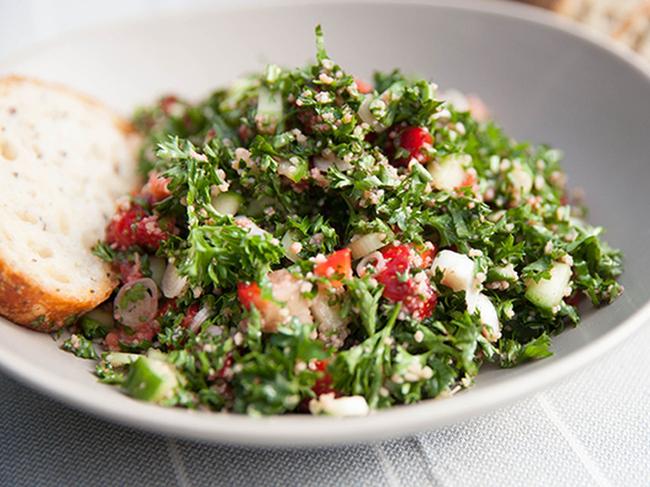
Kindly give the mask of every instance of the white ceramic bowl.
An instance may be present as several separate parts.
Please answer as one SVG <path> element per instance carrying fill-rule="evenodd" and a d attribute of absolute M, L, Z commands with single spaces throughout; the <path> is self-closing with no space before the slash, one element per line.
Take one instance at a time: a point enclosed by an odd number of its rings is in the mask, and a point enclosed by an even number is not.
<path fill-rule="evenodd" d="M 0 366 L 11 375 L 77 408 L 136 427 L 203 440 L 268 445 L 314 445 L 370 440 L 427 430 L 473 415 L 536 390 L 593 360 L 632 333 L 649 315 L 650 255 L 646 246 L 650 231 L 650 194 L 645 186 L 650 182 L 650 79 L 647 68 L 633 57 L 572 25 L 535 10 L 508 3 L 455 1 L 350 3 L 338 2 L 300 2 L 289 5 L 253 6 L 150 17 L 71 34 L 14 56 L 0 67 L 0 74 L 15 72 L 63 82 L 93 95 L 126 113 L 166 91 L 197 97 L 245 72 L 261 68 L 267 61 L 290 66 L 302 64 L 314 55 L 313 26 L 322 22 L 330 55 L 354 73 L 367 78 L 372 70 L 396 67 L 429 77 L 443 86 L 481 94 L 497 119 L 515 136 L 552 144 L 566 151 L 566 166 L 572 183 L 586 188 L 592 219 L 608 229 L 607 239 L 626 253 L 625 293 L 614 305 L 587 314 L 581 326 L 554 339 L 554 357 L 510 370 L 489 370 L 480 374 L 475 387 L 450 399 L 394 408 L 359 419 L 295 416 L 255 419 L 243 416 L 161 408 L 129 399 L 116 389 L 98 383 L 90 372 L 90 363 L 58 350 L 51 336 L 39 334 L 0 320 Z"/>

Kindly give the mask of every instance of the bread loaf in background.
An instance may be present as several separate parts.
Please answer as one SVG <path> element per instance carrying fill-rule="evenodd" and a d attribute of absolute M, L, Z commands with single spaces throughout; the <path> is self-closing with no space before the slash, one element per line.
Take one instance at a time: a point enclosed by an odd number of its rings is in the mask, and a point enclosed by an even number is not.
<path fill-rule="evenodd" d="M 97 102 L 62 86 L 15 76 L 0 79 L 0 253 L 0 313 L 13 322 L 43 331 L 49 331 L 59 328 L 79 314 L 91 309 L 106 299 L 114 288 L 115 280 L 108 266 L 91 253 L 91 247 L 103 237 L 106 224 L 114 211 L 117 198 L 138 186 L 135 153 L 137 137 L 128 123 Z"/>
<path fill-rule="evenodd" d="M 625 44 L 650 61 L 650 0 L 525 0 L 525 3 L 536 5 L 551 10 L 585 24 Z"/>

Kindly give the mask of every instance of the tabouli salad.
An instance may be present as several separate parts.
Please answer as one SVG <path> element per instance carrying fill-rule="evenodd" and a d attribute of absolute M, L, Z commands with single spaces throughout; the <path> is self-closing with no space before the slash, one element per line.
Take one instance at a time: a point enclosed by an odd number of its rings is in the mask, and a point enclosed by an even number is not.
<path fill-rule="evenodd" d="M 82 357 L 98 359 L 97 374 L 102 381 L 118 385 L 133 397 L 166 405 L 262 415 L 296 412 L 337 415 L 363 415 L 374 409 L 450 395 L 471 384 L 481 365 L 491 363 L 504 367 L 551 355 L 549 336 L 579 322 L 577 303 L 584 296 L 595 305 L 608 304 L 620 294 L 621 253 L 600 240 L 602 230 L 585 223 L 583 207 L 570 204 L 558 150 L 512 141 L 489 119 L 479 100 L 455 95 L 445 100 L 433 83 L 394 72 L 375 74 L 372 85 L 353 77 L 327 56 L 320 28 L 316 28 L 317 62 L 292 71 L 270 64 L 262 74 L 243 78 L 194 105 L 171 95 L 136 113 L 135 124 L 144 137 L 140 167 L 147 180 L 140 192 L 123 200 L 94 253 L 114 266 L 122 281 L 110 301 L 78 320 L 63 347 Z"/>

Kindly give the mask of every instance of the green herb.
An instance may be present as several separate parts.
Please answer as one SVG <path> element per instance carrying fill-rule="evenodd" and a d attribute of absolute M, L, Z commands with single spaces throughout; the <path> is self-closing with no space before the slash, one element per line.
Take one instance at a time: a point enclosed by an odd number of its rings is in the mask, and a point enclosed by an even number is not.
<path fill-rule="evenodd" d="M 75 356 L 86 359 L 97 359 L 98 357 L 97 353 L 93 345 L 92 341 L 81 335 L 74 334 L 64 342 L 61 348 L 66 351 L 73 353 Z"/>
<path fill-rule="evenodd" d="M 129 372 L 130 364 L 117 365 L 102 359 L 96 371 L 102 381 L 121 384 L 129 374 L 154 377 L 148 383 L 154 392 L 157 374 L 174 369 L 173 389 L 163 389 L 166 404 L 261 415 L 306 411 L 309 401 L 322 393 L 363 396 L 372 409 L 452 394 L 470 385 L 485 361 L 508 367 L 549 356 L 551 336 L 580 321 L 576 303 L 583 295 L 596 306 L 608 304 L 621 294 L 622 254 L 603 241 L 603 230 L 585 222 L 586 209 L 569 201 L 559 150 L 512 140 L 500 127 L 450 103 L 429 80 L 404 75 L 398 70 L 376 74 L 369 90 L 328 56 L 320 26 L 316 28 L 316 62 L 294 70 L 270 64 L 263 73 L 251 74 L 195 103 L 169 96 L 137 112 L 133 121 L 143 137 L 140 170 L 169 191 L 154 199 L 149 186 L 129 200 L 137 218 L 130 228 L 138 236 L 142 219 L 166 232 L 159 246 L 145 240 L 126 246 L 100 241 L 93 252 L 121 272 L 124 281 L 151 274 L 150 259 L 154 255 L 174 265 L 187 284 L 175 298 L 159 295 L 159 315 L 130 329 L 118 323 L 111 333 L 95 321 L 84 318 L 77 325 L 83 334 L 65 346 L 90 355 L 90 340 L 103 338 L 112 349 L 154 354 L 152 371 Z M 431 257 L 442 250 L 457 252 L 474 267 L 473 282 L 458 292 L 446 281 L 443 269 L 432 270 Z M 342 250 L 370 233 L 379 233 L 384 247 L 349 263 L 330 263 Z M 527 298 L 559 269 L 571 269 L 570 281 L 544 290 L 536 304 Z M 118 312 L 145 298 L 146 287 L 135 283 L 116 304 Z M 471 308 L 477 291 L 494 314 Z M 231 196 L 235 202 L 226 212 L 223 205 Z"/>

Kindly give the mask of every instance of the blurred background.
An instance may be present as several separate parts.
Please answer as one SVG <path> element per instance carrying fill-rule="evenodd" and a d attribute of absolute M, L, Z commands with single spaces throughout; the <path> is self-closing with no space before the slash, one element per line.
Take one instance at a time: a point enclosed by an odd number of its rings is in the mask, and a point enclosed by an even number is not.
<path fill-rule="evenodd" d="M 0 59 L 14 51 L 68 30 L 86 27 L 97 23 L 149 14 L 153 11 L 174 10 L 205 7 L 217 4 L 234 4 L 236 0 L 114 0 L 110 2 L 87 0 L 21 0 L 0 0 Z M 553 11 L 563 16 L 577 20 L 602 33 L 625 44 L 650 60 L 650 0 L 522 0 L 520 1 Z M 236 4 L 261 3 L 265 0 L 237 0 Z"/>

